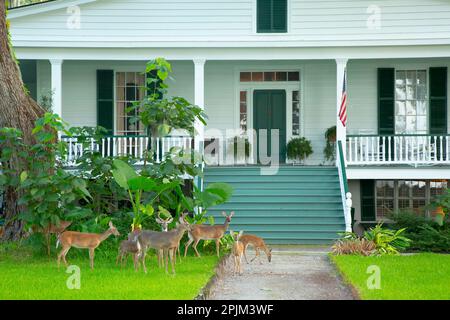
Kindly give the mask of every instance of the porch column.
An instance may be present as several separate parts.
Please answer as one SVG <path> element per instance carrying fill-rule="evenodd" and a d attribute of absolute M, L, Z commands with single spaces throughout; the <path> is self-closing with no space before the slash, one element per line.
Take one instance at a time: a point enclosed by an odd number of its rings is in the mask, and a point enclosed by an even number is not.
<path fill-rule="evenodd" d="M 52 97 L 52 102 L 53 112 L 57 114 L 62 118 L 62 67 L 63 59 L 50 59 L 51 67 L 51 86 L 53 94 Z"/>
<path fill-rule="evenodd" d="M 200 58 L 193 60 L 194 64 L 194 103 L 200 107 L 204 110 L 204 66 L 207 59 Z M 202 143 L 204 140 L 204 126 L 198 119 L 195 123 L 196 136 L 195 137 L 195 150 L 199 151 L 199 152 L 203 153 L 201 149 Z"/>
<path fill-rule="evenodd" d="M 346 159 L 346 127 L 344 127 L 339 118 L 339 114 L 341 105 L 341 101 L 342 97 L 344 74 L 346 67 L 348 59 L 340 58 L 336 60 L 336 68 L 337 66 L 336 73 L 337 79 L 336 94 L 337 101 L 336 122 L 336 141 L 341 141 L 342 145 L 344 159 Z M 337 152 L 336 155 L 337 157 Z"/>

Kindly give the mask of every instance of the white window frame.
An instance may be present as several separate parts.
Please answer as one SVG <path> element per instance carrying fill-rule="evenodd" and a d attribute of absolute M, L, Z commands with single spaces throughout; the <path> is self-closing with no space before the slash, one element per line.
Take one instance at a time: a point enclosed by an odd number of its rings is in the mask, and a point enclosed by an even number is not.
<path fill-rule="evenodd" d="M 299 123 L 300 129 L 300 136 L 304 136 L 305 118 L 304 106 L 305 100 L 304 88 L 305 84 L 303 79 L 304 67 L 289 67 L 285 65 L 280 67 L 254 66 L 250 67 L 240 66 L 235 68 L 235 98 L 234 117 L 235 129 L 240 129 L 240 91 L 247 91 L 247 131 L 253 130 L 253 94 L 255 90 L 286 90 L 286 144 L 293 137 L 292 132 L 292 91 L 299 91 L 300 115 L 300 119 Z M 276 72 L 278 71 L 287 72 L 299 72 L 299 81 L 272 81 L 244 82 L 240 82 L 240 72 Z M 289 164 L 289 159 L 285 161 Z M 253 138 L 250 136 L 249 140 Z"/>
<path fill-rule="evenodd" d="M 117 104 L 118 103 L 117 96 L 117 74 L 120 73 L 126 73 L 130 72 L 137 73 L 142 73 L 142 68 L 123 68 L 125 69 L 119 68 L 121 69 L 114 70 L 114 77 L 113 81 L 114 89 L 114 110 L 113 115 L 114 119 L 113 130 L 114 131 L 113 135 L 122 136 L 126 136 L 126 135 L 118 133 L 117 123 L 118 119 Z M 145 80 L 144 78 L 144 82 L 145 84 Z"/>
<path fill-rule="evenodd" d="M 429 73 L 429 67 L 424 68 L 418 67 L 409 68 L 405 66 L 406 67 L 398 67 L 394 68 L 394 128 L 395 134 L 425 134 L 429 133 Z M 406 114 L 406 101 L 410 100 L 416 102 L 416 128 L 417 130 L 417 101 L 425 101 L 426 105 L 426 127 L 425 132 L 419 132 L 415 129 L 415 132 L 404 132 L 400 133 L 396 131 L 397 124 L 397 120 L 396 105 L 398 100 L 397 99 L 396 89 L 397 87 L 396 83 L 397 77 L 397 73 L 398 71 L 407 73 L 412 71 L 416 73 L 416 76 L 418 71 L 425 71 L 426 75 L 426 86 L 425 84 L 426 91 L 426 95 L 424 100 L 417 100 L 417 95 L 414 100 L 406 99 L 406 82 L 405 85 L 405 112 Z M 407 122 L 406 120 L 408 116 L 405 114 L 405 127 L 406 129 Z"/>

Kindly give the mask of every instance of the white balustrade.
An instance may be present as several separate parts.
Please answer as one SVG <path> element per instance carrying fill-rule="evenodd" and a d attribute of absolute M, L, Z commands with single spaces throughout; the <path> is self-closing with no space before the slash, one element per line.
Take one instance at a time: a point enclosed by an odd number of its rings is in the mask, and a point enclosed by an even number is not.
<path fill-rule="evenodd" d="M 381 165 L 404 164 L 416 166 L 421 165 L 450 164 L 450 135 L 390 135 L 386 136 L 366 135 L 357 136 L 355 135 L 349 135 L 347 141 L 347 165 Z"/>
<path fill-rule="evenodd" d="M 100 143 L 96 142 L 93 138 L 89 139 L 84 145 L 75 137 L 62 137 L 61 139 L 67 143 L 67 155 L 66 166 L 75 166 L 78 160 L 87 150 L 91 152 L 99 152 L 104 157 L 131 157 L 136 159 L 138 164 L 142 164 L 151 145 L 155 145 L 156 149 L 153 158 L 156 163 L 161 162 L 165 156 L 174 146 L 180 150 L 191 150 L 193 145 L 193 138 L 188 136 L 178 137 L 174 137 L 152 138 L 152 144 L 149 144 L 149 138 L 145 136 L 135 136 L 131 137 L 123 136 L 110 136 L 102 139 Z"/>

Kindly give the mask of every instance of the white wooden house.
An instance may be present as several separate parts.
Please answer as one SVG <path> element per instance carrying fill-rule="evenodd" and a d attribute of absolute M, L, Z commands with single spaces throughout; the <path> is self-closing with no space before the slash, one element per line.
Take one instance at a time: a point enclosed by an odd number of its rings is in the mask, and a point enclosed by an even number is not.
<path fill-rule="evenodd" d="M 237 187 L 233 201 L 219 209 L 234 209 L 237 215 L 233 222 L 249 232 L 259 233 L 274 242 L 291 243 L 314 243 L 328 241 L 345 228 L 344 216 L 348 216 L 345 192 L 351 191 L 356 220 L 370 222 L 384 219 L 389 211 L 405 208 L 418 210 L 447 187 L 450 176 L 450 114 L 448 105 L 450 52 L 450 1 L 438 0 L 194 0 L 55 0 L 9 10 L 12 41 L 29 91 L 38 101 L 53 92 L 53 109 L 73 126 L 104 126 L 111 130 L 116 148 L 105 153 L 129 152 L 139 155 L 140 137 L 133 143 L 129 135 L 143 135 L 143 129 L 128 125 L 124 109 L 128 102 L 138 99 L 141 92 L 136 89 L 144 80 L 143 72 L 146 61 L 161 56 L 172 62 L 174 80 L 170 85 L 170 94 L 182 96 L 204 108 L 209 118 L 207 128 L 198 127 L 197 148 L 209 137 L 210 129 L 223 130 L 280 129 L 280 160 L 285 158 L 285 143 L 294 137 L 303 136 L 312 141 L 314 153 L 306 160 L 307 166 L 282 165 L 277 175 L 269 176 L 259 175 L 258 166 L 207 166 L 205 181 L 228 181 Z M 337 161 L 338 169 L 324 161 L 325 130 L 337 124 L 337 140 L 342 142 L 343 157 Z M 345 128 L 338 118 L 345 69 L 347 74 L 348 120 Z M 189 144 L 191 137 L 164 139 L 166 145 Z"/>

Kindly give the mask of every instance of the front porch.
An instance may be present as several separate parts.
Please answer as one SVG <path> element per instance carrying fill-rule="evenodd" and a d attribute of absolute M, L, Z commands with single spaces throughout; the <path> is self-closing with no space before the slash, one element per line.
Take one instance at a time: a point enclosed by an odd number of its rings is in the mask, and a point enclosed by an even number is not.
<path fill-rule="evenodd" d="M 179 58 L 172 60 L 174 80 L 169 81 L 169 95 L 184 97 L 205 109 L 209 118 L 207 127 L 197 125 L 197 137 L 188 137 L 182 132 L 175 132 L 172 137 L 160 139 L 160 156 L 174 146 L 200 148 L 200 143 L 205 142 L 206 147 L 212 140 L 218 143 L 212 163 L 219 165 L 242 164 L 256 164 L 256 159 L 252 151 L 248 160 L 229 156 L 229 141 L 235 136 L 251 133 L 253 129 L 280 129 L 280 150 L 293 137 L 306 137 L 311 142 L 314 153 L 303 162 L 307 165 L 332 165 L 334 161 L 326 161 L 323 150 L 326 142 L 324 133 L 329 128 L 337 124 L 337 139 L 342 141 L 347 166 L 434 165 L 449 165 L 448 128 L 450 114 L 446 100 L 448 82 L 441 85 L 447 88 L 438 98 L 445 102 L 437 114 L 435 105 L 431 105 L 431 90 L 435 83 L 430 74 L 436 68 L 446 69 L 450 64 L 448 59 L 440 58 L 376 59 L 330 59 L 314 60 L 310 58 L 298 60 L 213 60 L 203 59 L 183 60 Z M 126 108 L 132 101 L 140 98 L 143 92 L 139 89 L 145 78 L 141 73 L 145 66 L 145 61 L 122 61 L 77 60 L 67 59 L 36 60 L 34 86 L 35 98 L 40 101 L 51 93 L 52 108 L 72 126 L 104 126 L 112 133 L 107 142 L 95 147 L 106 156 L 130 155 L 141 159 L 147 143 L 143 128 L 129 123 Z M 380 101 L 387 98 L 377 96 L 380 69 L 392 69 L 392 108 L 388 113 L 390 134 L 385 134 L 384 110 L 380 110 Z M 340 103 L 344 70 L 347 70 L 348 112 L 347 127 L 343 127 L 336 116 Z M 259 93 L 282 92 L 282 99 L 264 116 L 258 116 L 258 110 L 262 110 Z M 74 139 L 69 140 L 69 161 L 82 152 Z M 262 123 L 257 118 L 274 119 L 274 114 L 279 117 L 276 124 Z M 253 134 L 248 134 L 252 150 L 256 151 L 259 142 L 253 140 Z M 99 75 L 108 75 L 106 80 Z"/>

